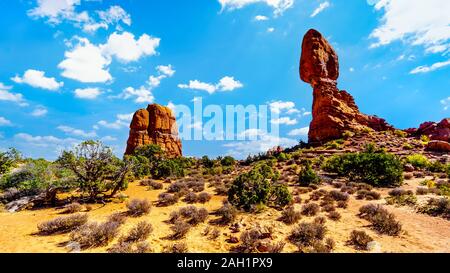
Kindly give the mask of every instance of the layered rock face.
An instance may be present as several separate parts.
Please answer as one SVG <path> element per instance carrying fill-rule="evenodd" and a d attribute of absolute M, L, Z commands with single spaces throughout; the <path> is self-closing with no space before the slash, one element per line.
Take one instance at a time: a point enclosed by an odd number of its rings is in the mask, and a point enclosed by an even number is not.
<path fill-rule="evenodd" d="M 348 92 L 337 89 L 337 81 L 339 77 L 339 64 L 338 57 L 335 51 L 325 38 L 318 31 L 311 29 L 306 34 L 303 40 L 300 64 L 300 78 L 305 82 L 310 83 L 313 88 L 313 93 L 314 97 L 312 114 L 313 119 L 310 125 L 309 138 L 309 142 L 318 144 L 343 137 L 345 131 L 355 132 L 370 128 L 376 131 L 380 131 L 395 130 L 385 120 L 374 116 L 370 116 L 362 114 L 355 103 L 354 99 Z"/>
<path fill-rule="evenodd" d="M 431 140 L 442 141 L 450 142 L 450 118 L 447 118 L 442 120 L 442 121 L 438 123 L 434 122 L 426 122 L 420 125 L 421 126 L 417 129 L 411 129 L 405 130 L 412 136 L 414 136 L 419 137 L 424 135 L 429 137 Z"/>
<path fill-rule="evenodd" d="M 170 158 L 182 157 L 182 146 L 181 141 L 178 137 L 178 130 L 175 118 L 170 108 L 155 104 L 153 104 L 148 106 L 148 108 L 139 110 L 134 114 L 130 127 L 130 132 L 125 155 L 130 155 L 134 153 L 135 149 L 141 146 L 152 144 L 159 145 L 166 153 L 166 155 Z"/>

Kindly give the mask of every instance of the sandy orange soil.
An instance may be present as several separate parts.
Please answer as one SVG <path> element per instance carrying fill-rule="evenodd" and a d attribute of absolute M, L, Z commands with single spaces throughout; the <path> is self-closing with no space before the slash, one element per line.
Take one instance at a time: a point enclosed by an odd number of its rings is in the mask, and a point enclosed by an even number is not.
<path fill-rule="evenodd" d="M 444 219 L 416 213 L 412 208 L 404 207 L 385 206 L 394 213 L 402 224 L 404 232 L 400 236 L 396 237 L 381 235 L 370 229 L 369 223 L 357 217 L 358 211 L 361 206 L 370 202 L 356 200 L 352 196 L 348 209 L 338 209 L 342 216 L 341 220 L 337 222 L 328 220 L 326 224 L 328 231 L 327 235 L 335 240 L 336 246 L 335 253 L 357 252 L 346 243 L 352 230 L 364 230 L 380 244 L 383 252 L 443 252 L 450 253 L 450 222 Z M 51 209 L 30 210 L 17 213 L 0 212 L 0 253 L 67 253 L 68 235 L 44 236 L 35 235 L 39 223 L 61 216 L 61 209 Z M 154 252 L 162 252 L 164 247 L 174 243 L 164 238 L 171 234 L 170 225 L 165 223 L 171 212 L 188 205 L 180 201 L 177 205 L 166 207 L 153 207 L 149 215 L 138 218 L 128 218 L 126 223 L 121 229 L 121 234 L 125 234 L 130 229 L 139 222 L 145 220 L 151 223 L 155 229 L 148 240 Z M 274 231 L 274 242 L 283 241 L 287 243 L 284 252 L 294 252 L 298 249 L 293 245 L 287 242 L 286 238 L 295 226 L 288 226 L 277 220 L 282 213 L 274 209 L 268 209 L 258 214 L 241 213 L 238 218 L 238 222 L 242 224 L 243 230 L 255 227 L 272 227 Z M 221 230 L 222 234 L 216 241 L 209 240 L 201 234 L 209 224 L 206 222 L 192 229 L 182 241 L 186 243 L 190 252 L 203 253 L 229 252 L 232 245 L 224 242 L 232 234 L 227 227 L 215 227 Z M 88 212 L 90 221 L 105 221 L 113 212 L 126 212 L 126 203 L 113 202 L 105 205 L 94 205 L 92 211 Z M 124 192 L 130 199 L 137 198 L 145 198 L 154 202 L 163 190 L 155 191 L 149 191 L 138 183 L 131 183 L 128 189 Z M 205 205 L 198 205 L 206 208 L 211 212 L 219 208 L 222 204 L 223 197 L 213 196 L 212 200 Z M 418 186 L 421 180 L 409 180 L 404 188 L 414 188 Z M 86 252 L 106 252 L 108 247 L 87 250 Z M 313 218 L 303 217 L 301 221 L 312 221 Z M 370 201 L 385 204 L 384 199 L 377 201 Z M 388 190 L 386 189 L 381 191 L 385 197 Z M 307 199 L 308 194 L 302 196 L 303 200 Z M 332 189 L 325 185 L 324 189 Z M 297 210 L 302 205 L 296 205 Z M 212 215 L 208 219 L 215 219 Z M 115 241 L 109 245 L 114 245 Z"/>

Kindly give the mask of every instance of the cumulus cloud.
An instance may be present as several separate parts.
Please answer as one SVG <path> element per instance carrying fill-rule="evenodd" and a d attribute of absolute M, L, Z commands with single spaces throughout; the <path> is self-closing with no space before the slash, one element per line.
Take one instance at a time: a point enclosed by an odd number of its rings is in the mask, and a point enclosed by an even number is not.
<path fill-rule="evenodd" d="M 32 116 L 37 117 L 42 117 L 46 115 L 47 115 L 48 111 L 46 107 L 42 106 L 37 106 L 33 111 L 31 114 Z"/>
<path fill-rule="evenodd" d="M 70 51 L 65 51 L 65 59 L 57 66 L 63 70 L 62 76 L 85 83 L 101 83 L 110 81 L 112 78 L 108 68 L 111 62 L 111 58 L 103 54 L 101 47 L 95 46 L 86 38 L 79 38 L 79 43 Z"/>
<path fill-rule="evenodd" d="M 134 34 L 127 32 L 119 33 L 115 32 L 109 36 L 107 43 L 98 45 L 94 45 L 87 38 L 75 38 L 79 42 L 70 50 L 65 52 L 65 59 L 57 66 L 63 70 L 62 75 L 67 78 L 73 79 L 85 83 L 104 83 L 112 80 L 112 76 L 109 72 L 109 67 L 114 57 L 121 62 L 126 63 L 137 61 L 141 58 L 147 56 L 152 56 L 157 54 L 156 50 L 160 42 L 160 38 L 154 38 L 144 33 L 140 38 L 136 40 Z"/>
<path fill-rule="evenodd" d="M 303 128 L 295 129 L 289 132 L 288 135 L 289 136 L 293 136 L 291 137 L 297 136 L 304 137 L 308 136 L 309 131 L 309 127 L 305 127 Z"/>
<path fill-rule="evenodd" d="M 231 10 L 240 9 L 251 4 L 255 4 L 260 3 L 265 4 L 273 9 L 276 16 L 283 14 L 283 12 L 292 7 L 294 3 L 294 0 L 218 0 L 222 7 L 222 11 L 225 10 Z"/>
<path fill-rule="evenodd" d="M 119 130 L 123 128 L 128 128 L 129 124 L 130 123 L 133 116 L 133 114 L 119 114 L 115 117 L 117 118 L 114 122 L 110 122 L 103 120 L 99 121 L 97 124 L 97 125 L 108 129 Z"/>
<path fill-rule="evenodd" d="M 28 104 L 25 100 L 23 95 L 19 93 L 13 93 L 9 91 L 13 88 L 9 86 L 6 86 L 2 83 L 0 81 L 0 101 L 14 102 L 20 105 L 21 106 L 27 106 Z"/>
<path fill-rule="evenodd" d="M 57 82 L 54 77 L 49 78 L 45 76 L 45 72 L 37 70 L 30 69 L 25 72 L 23 76 L 21 77 L 17 75 L 13 78 L 11 79 L 15 82 L 21 84 L 27 84 L 33 87 L 55 91 L 62 87 L 65 84 L 62 82 Z"/>
<path fill-rule="evenodd" d="M 115 24 L 119 22 L 121 22 L 125 24 L 126 25 L 130 26 L 132 22 L 131 17 L 122 7 L 115 5 L 116 6 L 111 6 L 108 10 L 104 11 L 98 11 L 98 14 L 101 20 L 107 24 Z"/>
<path fill-rule="evenodd" d="M 11 121 L 1 116 L 0 117 L 0 126 L 8 126 L 12 125 Z"/>
<path fill-rule="evenodd" d="M 255 16 L 254 20 L 257 21 L 266 21 L 270 19 L 266 16 L 262 15 L 258 15 L 256 16 Z"/>
<path fill-rule="evenodd" d="M 93 132 L 87 132 L 83 130 L 74 128 L 69 126 L 61 125 L 62 126 L 58 126 L 57 129 L 63 132 L 68 135 L 73 136 L 75 136 L 85 138 L 93 138 L 97 137 L 97 136 L 96 132 L 92 131 Z"/>
<path fill-rule="evenodd" d="M 289 117 L 279 117 L 281 118 L 276 118 L 271 120 L 272 125 L 273 124 L 280 125 L 296 125 L 298 123 L 297 119 L 292 119 Z"/>
<path fill-rule="evenodd" d="M 172 64 L 171 66 L 170 64 L 166 66 L 162 65 L 157 66 L 157 68 L 156 68 L 159 73 L 165 75 L 169 77 L 171 77 L 177 72 L 172 68 Z"/>
<path fill-rule="evenodd" d="M 324 1 L 326 2 L 321 3 L 313 12 L 310 16 L 312 18 L 316 16 L 320 13 L 324 11 L 326 9 L 330 7 L 330 3 L 328 1 Z"/>
<path fill-rule="evenodd" d="M 71 138 L 60 138 L 53 136 L 35 136 L 25 133 L 19 133 L 14 136 L 15 139 L 21 141 L 21 142 L 25 142 L 30 145 L 33 145 L 41 147 L 50 147 L 54 146 L 62 148 L 68 147 L 72 147 L 80 143 L 81 141 L 77 139 Z"/>
<path fill-rule="evenodd" d="M 83 89 L 77 89 L 74 91 L 75 95 L 75 97 L 82 99 L 92 100 L 97 98 L 102 93 L 100 89 L 98 88 L 85 88 Z"/>
<path fill-rule="evenodd" d="M 139 87 L 141 88 L 136 89 L 132 87 L 128 87 L 124 89 L 122 93 L 118 96 L 118 98 L 127 99 L 133 98 L 136 103 L 153 103 L 154 99 L 154 97 L 150 89 L 144 86 Z"/>
<path fill-rule="evenodd" d="M 244 86 L 240 81 L 236 80 L 232 77 L 228 76 L 224 77 L 216 84 L 207 83 L 196 80 L 192 80 L 187 84 L 180 84 L 177 86 L 181 89 L 187 89 L 205 91 L 209 93 L 210 94 L 212 94 L 216 92 L 222 92 L 233 91 L 236 89 L 242 88 Z"/>
<path fill-rule="evenodd" d="M 423 46 L 428 52 L 444 52 L 450 48 L 450 16 L 448 15 L 450 8 L 450 1 L 446 0 L 368 0 L 369 4 L 374 5 L 375 9 L 384 13 L 380 21 L 380 25 L 371 33 L 370 37 L 376 40 L 371 47 L 376 47 L 389 44 L 395 41 L 400 40 L 410 45 Z"/>
<path fill-rule="evenodd" d="M 87 12 L 76 13 L 75 8 L 76 6 L 80 5 L 81 0 L 37 0 L 37 6 L 34 8 L 28 11 L 28 15 L 35 18 L 47 18 L 49 23 L 58 24 L 65 20 L 76 22 L 88 22 L 90 19 Z"/>
<path fill-rule="evenodd" d="M 450 60 L 442 62 L 438 62 L 430 66 L 420 66 L 412 70 L 410 73 L 411 74 L 428 73 L 445 67 L 450 65 Z"/>

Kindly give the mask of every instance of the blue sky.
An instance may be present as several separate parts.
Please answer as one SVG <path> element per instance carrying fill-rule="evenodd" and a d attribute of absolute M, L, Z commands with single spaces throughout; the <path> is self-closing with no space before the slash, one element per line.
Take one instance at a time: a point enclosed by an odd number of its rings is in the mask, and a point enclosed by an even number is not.
<path fill-rule="evenodd" d="M 450 116 L 450 2 L 446 0 L 226 0 L 183 1 L 179 0 L 150 1 L 124 0 L 14 0 L 0 2 L 0 9 L 4 11 L 0 21 L 0 150 L 15 146 L 28 156 L 55 159 L 63 148 L 69 148 L 85 139 L 101 139 L 119 155 L 123 153 L 126 144 L 130 114 L 152 102 L 165 105 L 180 104 L 191 105 L 194 97 L 203 97 L 203 104 L 232 105 L 269 104 L 281 112 L 280 129 L 281 134 L 278 138 L 263 136 L 257 141 L 240 142 L 210 141 L 184 141 L 184 153 L 190 156 L 233 154 L 239 158 L 277 144 L 289 145 L 305 138 L 311 117 L 312 91 L 310 86 L 300 81 L 298 71 L 301 40 L 308 28 L 316 28 L 328 38 L 339 54 L 341 67 L 340 88 L 351 92 L 363 113 L 380 115 L 398 128 L 416 127 L 423 121 L 437 121 Z"/>

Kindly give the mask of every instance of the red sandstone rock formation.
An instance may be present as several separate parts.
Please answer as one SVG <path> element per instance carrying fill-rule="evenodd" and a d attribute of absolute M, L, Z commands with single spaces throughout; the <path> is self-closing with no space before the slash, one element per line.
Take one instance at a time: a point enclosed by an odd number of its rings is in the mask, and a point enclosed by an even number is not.
<path fill-rule="evenodd" d="M 134 114 L 130 127 L 130 132 L 125 155 L 133 154 L 136 148 L 142 146 L 150 144 L 159 145 L 166 153 L 169 158 L 173 158 L 182 156 L 182 145 L 180 140 L 178 137 L 178 129 L 176 124 L 176 120 L 170 108 L 162 106 L 156 104 L 148 105 L 148 108 L 139 110 Z"/>
<path fill-rule="evenodd" d="M 430 141 L 427 146 L 427 150 L 432 151 L 439 152 L 450 153 L 450 143 L 446 141 L 445 141 L 433 140 L 435 141 Z"/>
<path fill-rule="evenodd" d="M 357 132 L 368 128 L 379 131 L 395 130 L 385 120 L 374 116 L 370 116 L 362 114 L 355 103 L 354 99 L 347 91 L 340 91 L 337 87 L 337 80 L 339 76 L 339 63 L 337 54 L 328 42 L 318 31 L 311 29 L 305 35 L 302 46 L 302 53 L 300 63 L 300 78 L 304 81 L 311 84 L 314 90 L 313 112 L 312 110 L 313 119 L 310 125 L 309 138 L 309 143 L 320 143 L 336 139 L 341 138 L 345 131 Z"/>
<path fill-rule="evenodd" d="M 432 122 L 426 122 L 420 125 L 421 126 L 417 129 L 410 129 L 406 130 L 406 132 L 413 136 L 419 137 L 423 135 L 427 136 L 432 140 L 434 140 L 450 142 L 450 118 L 445 118 L 447 119 L 443 119 L 440 123 Z"/>

